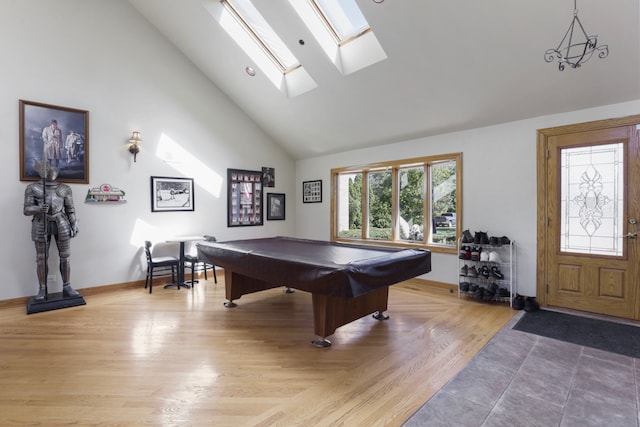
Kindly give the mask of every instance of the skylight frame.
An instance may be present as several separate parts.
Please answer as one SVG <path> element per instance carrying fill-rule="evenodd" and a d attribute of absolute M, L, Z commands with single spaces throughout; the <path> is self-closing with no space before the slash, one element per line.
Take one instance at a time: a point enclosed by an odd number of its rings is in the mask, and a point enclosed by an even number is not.
<path fill-rule="evenodd" d="M 351 13 L 339 2 L 335 0 L 321 4 L 321 0 L 308 0 L 313 10 L 316 12 L 338 46 L 342 45 L 360 37 L 365 34 L 372 31 L 371 27 L 354 0 L 352 9 L 351 7 Z M 351 25 L 355 21 L 361 21 L 366 25 L 357 27 L 353 26 L 351 31 L 347 31 L 345 35 L 341 34 L 338 24 L 330 16 L 336 16 L 342 14 L 346 17 Z M 331 10 L 326 10 L 327 6 Z"/>
<path fill-rule="evenodd" d="M 220 0 L 220 2 L 225 8 L 239 23 L 267 56 L 283 74 L 287 74 L 301 67 L 301 63 L 289 49 L 258 11 L 250 0 L 247 0 L 246 5 L 253 9 L 252 11 L 244 10 L 245 16 L 232 2 L 237 0 Z M 262 35 L 258 28 L 267 34 L 271 43 Z M 278 53 L 282 51 L 289 60 Z M 280 46 L 273 46 L 276 44 Z"/>

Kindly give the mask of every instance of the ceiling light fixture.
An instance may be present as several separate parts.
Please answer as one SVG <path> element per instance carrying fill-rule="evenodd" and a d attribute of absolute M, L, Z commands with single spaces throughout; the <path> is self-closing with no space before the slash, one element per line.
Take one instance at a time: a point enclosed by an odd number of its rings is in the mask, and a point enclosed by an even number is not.
<path fill-rule="evenodd" d="M 566 65 L 572 68 L 577 68 L 588 61 L 597 50 L 597 55 L 600 59 L 607 57 L 609 52 L 608 45 L 597 46 L 597 35 L 588 36 L 578 17 L 577 0 L 574 0 L 574 16 L 568 29 L 557 48 L 553 49 L 548 49 L 545 53 L 545 62 L 552 62 L 557 59 L 559 63 L 559 70 L 563 71 Z M 580 31 L 576 31 L 575 36 L 576 23 Z"/>

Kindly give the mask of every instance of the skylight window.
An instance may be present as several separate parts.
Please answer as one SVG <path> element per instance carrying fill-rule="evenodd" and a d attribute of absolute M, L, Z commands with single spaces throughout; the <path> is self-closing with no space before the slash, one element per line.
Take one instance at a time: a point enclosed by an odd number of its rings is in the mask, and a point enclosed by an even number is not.
<path fill-rule="evenodd" d="M 291 5 L 313 35 L 327 56 L 341 73 L 347 75 L 386 59 L 386 54 L 361 10 L 354 0 L 288 0 Z"/>
<path fill-rule="evenodd" d="M 291 71 L 297 68 L 301 65 L 297 59 L 258 11 L 250 0 L 220 0 L 223 5 L 240 23 L 258 45 L 278 67 L 283 74 Z"/>
<path fill-rule="evenodd" d="M 348 1 L 324 0 L 311 0 L 311 2 L 338 44 L 343 43 L 359 36 L 370 29 L 369 25 L 359 8 L 353 0 Z"/>

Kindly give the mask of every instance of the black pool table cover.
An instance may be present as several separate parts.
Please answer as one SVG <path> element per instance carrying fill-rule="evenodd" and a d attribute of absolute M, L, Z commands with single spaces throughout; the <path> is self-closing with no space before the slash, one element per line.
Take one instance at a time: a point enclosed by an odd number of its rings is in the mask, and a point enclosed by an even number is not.
<path fill-rule="evenodd" d="M 379 288 L 392 285 L 429 272 L 431 268 L 431 252 L 424 249 L 414 249 L 311 240 L 286 237 L 265 238 L 216 242 L 202 242 L 196 243 L 199 257 L 236 273 L 275 284 L 314 293 L 347 298 L 354 298 Z"/>

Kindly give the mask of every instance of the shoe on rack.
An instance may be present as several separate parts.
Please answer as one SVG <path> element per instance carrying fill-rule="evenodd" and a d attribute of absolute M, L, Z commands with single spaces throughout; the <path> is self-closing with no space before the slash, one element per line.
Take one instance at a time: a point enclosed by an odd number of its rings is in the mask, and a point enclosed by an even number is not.
<path fill-rule="evenodd" d="M 468 265 L 466 264 L 461 268 L 460 273 L 460 275 L 463 276 L 467 276 L 468 274 Z"/>
<path fill-rule="evenodd" d="M 498 237 L 494 236 L 491 236 L 489 239 L 489 244 L 493 246 L 499 246 L 499 241 Z"/>
<path fill-rule="evenodd" d="M 481 236 L 481 232 L 476 231 L 474 234 L 474 242 L 472 243 L 479 244 L 480 244 Z"/>
<path fill-rule="evenodd" d="M 498 252 L 496 251 L 491 251 L 489 254 L 489 260 L 490 262 L 501 263 L 502 261 Z"/>
<path fill-rule="evenodd" d="M 467 275 L 471 277 L 477 278 L 479 276 L 479 272 L 477 270 L 475 266 L 473 266 L 469 268 L 468 269 Z"/>
<path fill-rule="evenodd" d="M 490 277 L 490 272 L 489 268 L 485 265 L 486 266 L 482 266 L 480 273 L 483 277 L 488 278 Z"/>
<path fill-rule="evenodd" d="M 474 294 L 475 297 L 481 299 L 484 297 L 485 293 L 485 288 L 481 287 L 478 287 Z"/>
<path fill-rule="evenodd" d="M 470 231 L 468 229 L 463 231 L 462 239 L 462 243 L 474 243 L 474 238 Z"/>
<path fill-rule="evenodd" d="M 503 236 L 499 239 L 499 243 L 502 245 L 508 245 L 510 244 L 510 240 L 507 236 Z"/>
<path fill-rule="evenodd" d="M 468 292 L 470 288 L 470 283 L 468 282 L 461 282 L 460 285 L 460 291 L 463 292 Z"/>
<path fill-rule="evenodd" d="M 513 300 L 512 305 L 513 309 L 518 310 L 522 310 L 524 307 L 524 301 L 525 303 L 524 297 L 518 294 L 516 294 L 516 296 Z"/>
<path fill-rule="evenodd" d="M 491 269 L 491 273 L 493 277 L 500 280 L 504 279 L 504 274 L 502 274 L 497 266 L 492 266 Z"/>
<path fill-rule="evenodd" d="M 489 239 L 488 234 L 487 232 L 481 232 L 480 240 L 480 244 L 488 244 L 490 243 Z"/>
<path fill-rule="evenodd" d="M 524 310 L 527 312 L 531 312 L 539 310 L 540 307 L 538 302 L 535 299 L 535 297 L 527 297 L 524 303 Z"/>
<path fill-rule="evenodd" d="M 459 259 L 470 259 L 471 255 L 471 248 L 468 246 L 462 246 L 459 253 Z"/>
<path fill-rule="evenodd" d="M 486 262 L 490 261 L 489 257 L 489 253 L 486 251 L 482 251 L 480 254 L 480 261 L 484 261 Z"/>
<path fill-rule="evenodd" d="M 480 247 L 473 247 L 473 248 L 470 253 L 470 259 L 473 261 L 479 261 L 480 259 L 480 254 L 482 250 L 482 248 Z"/>
<path fill-rule="evenodd" d="M 499 288 L 499 289 L 497 293 L 498 296 L 503 298 L 505 297 L 509 297 L 510 295 L 510 293 L 508 289 L 506 288 Z"/>

